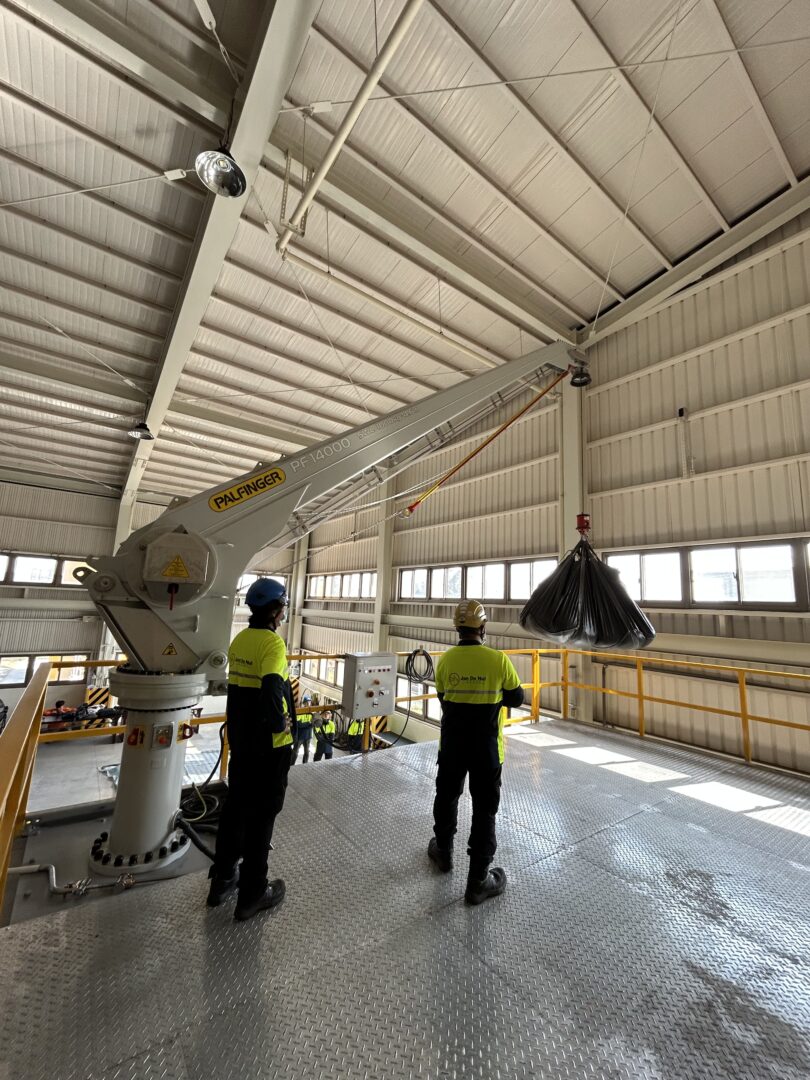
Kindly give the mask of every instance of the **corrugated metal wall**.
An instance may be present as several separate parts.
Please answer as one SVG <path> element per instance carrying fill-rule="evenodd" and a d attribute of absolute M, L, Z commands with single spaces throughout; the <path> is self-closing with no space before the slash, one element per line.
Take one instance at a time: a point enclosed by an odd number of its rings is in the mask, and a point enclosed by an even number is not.
<path fill-rule="evenodd" d="M 0 482 L 0 551 L 78 558 L 109 553 L 112 546 L 118 506 L 116 499 L 32 486 Z M 71 588 L 46 588 L 8 584 L 0 586 L 0 655 L 95 653 L 101 643 L 102 623 L 81 591 Z"/>
<path fill-rule="evenodd" d="M 117 503 L 115 499 L 10 483 L 0 482 L 0 551 L 14 551 L 33 554 L 81 556 L 108 554 L 111 548 L 117 512 Z"/>

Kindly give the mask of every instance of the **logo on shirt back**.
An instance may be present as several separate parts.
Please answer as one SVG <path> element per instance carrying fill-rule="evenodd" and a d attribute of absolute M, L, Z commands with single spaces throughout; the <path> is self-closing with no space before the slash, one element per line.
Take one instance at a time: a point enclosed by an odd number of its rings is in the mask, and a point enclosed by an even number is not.
<path fill-rule="evenodd" d="M 474 682 L 486 682 L 486 676 L 478 674 L 471 674 L 463 675 L 455 671 L 449 673 L 448 682 L 452 688 L 458 687 L 462 681 L 467 683 Z"/>

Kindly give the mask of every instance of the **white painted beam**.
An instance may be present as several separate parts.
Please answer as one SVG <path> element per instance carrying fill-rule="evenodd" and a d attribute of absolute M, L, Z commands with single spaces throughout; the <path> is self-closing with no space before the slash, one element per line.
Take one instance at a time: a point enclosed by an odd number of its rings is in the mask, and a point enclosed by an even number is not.
<path fill-rule="evenodd" d="M 810 177 L 807 177 L 735 225 L 726 233 L 711 241 L 599 319 L 596 328 L 588 327 L 578 335 L 581 347 L 588 348 L 618 330 L 634 322 L 680 290 L 687 288 L 719 266 L 810 208 Z"/>
<path fill-rule="evenodd" d="M 199 79 L 194 72 L 177 61 L 166 52 L 158 49 L 143 35 L 89 0 L 12 0 L 13 5 L 103 60 L 120 68 L 171 105 L 184 107 L 194 114 L 205 119 L 218 129 L 224 129 L 228 118 L 229 102 L 224 86 L 217 91 L 210 84 Z"/>
<path fill-rule="evenodd" d="M 440 251 L 403 218 L 399 218 L 386 208 L 369 199 L 368 195 L 350 192 L 333 179 L 326 179 L 320 187 L 317 203 L 335 213 L 364 235 L 398 252 L 403 258 L 442 278 L 474 301 L 479 301 L 495 314 L 507 319 L 542 339 L 574 341 L 574 333 L 570 328 L 552 316 L 540 313 L 522 297 L 510 295 L 497 280 L 479 272 L 473 273 L 466 269 L 462 261 L 448 252 Z M 284 153 L 270 143 L 265 156 L 273 175 L 281 178 L 284 168 Z M 550 302 L 563 310 L 563 302 L 533 283 L 533 287 Z M 583 317 L 573 310 L 568 310 L 575 322 L 584 322 Z M 504 269 L 513 274 L 515 269 L 504 259 Z M 468 232 L 463 238 L 469 245 L 470 237 Z M 486 253 L 491 257 L 495 254 L 488 248 Z M 425 203 L 421 200 L 421 211 L 425 210 Z"/>
<path fill-rule="evenodd" d="M 266 8 L 262 27 L 256 32 L 257 45 L 243 84 L 244 94 L 242 109 L 234 129 L 230 149 L 246 175 L 249 189 L 252 185 L 287 86 L 300 56 L 318 7 L 318 0 L 278 0 L 273 6 Z M 163 355 L 147 418 L 147 424 L 158 438 L 188 356 L 237 228 L 246 199 L 221 198 L 208 194 L 207 212 L 201 224 L 184 287 L 163 351 Z M 126 483 L 116 535 L 115 548 L 128 536 L 132 506 L 154 443 L 142 441 L 137 446 Z"/>

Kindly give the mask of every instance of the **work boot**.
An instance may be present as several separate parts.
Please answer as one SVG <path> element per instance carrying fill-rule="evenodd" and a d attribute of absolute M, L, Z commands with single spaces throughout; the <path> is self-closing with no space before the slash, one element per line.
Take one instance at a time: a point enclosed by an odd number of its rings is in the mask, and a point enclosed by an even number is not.
<path fill-rule="evenodd" d="M 492 867 L 483 879 L 468 877 L 467 885 L 465 893 L 465 902 L 470 905 L 477 905 L 490 898 L 495 897 L 503 893 L 506 887 L 506 873 L 501 867 Z"/>
<path fill-rule="evenodd" d="M 434 836 L 429 843 L 427 851 L 429 858 L 442 873 L 446 873 L 451 871 L 453 867 L 452 852 L 445 849 L 440 848 Z"/>
<path fill-rule="evenodd" d="M 231 878 L 223 878 L 216 875 L 212 866 L 209 872 L 210 886 L 207 901 L 207 906 L 212 907 L 216 907 L 223 903 L 225 900 L 237 890 L 239 879 L 239 872 L 238 867 Z"/>
<path fill-rule="evenodd" d="M 236 906 L 234 918 L 238 921 L 244 921 L 254 916 L 262 911 L 269 910 L 281 904 L 285 896 L 285 882 L 281 879 L 275 879 L 267 884 L 265 890 L 259 897 L 252 901 L 246 902 L 239 898 Z"/>

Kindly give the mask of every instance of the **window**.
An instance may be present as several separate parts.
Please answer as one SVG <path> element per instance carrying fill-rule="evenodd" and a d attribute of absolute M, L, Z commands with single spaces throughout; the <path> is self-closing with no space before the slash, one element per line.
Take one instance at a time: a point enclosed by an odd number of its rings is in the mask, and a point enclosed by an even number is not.
<path fill-rule="evenodd" d="M 642 554 L 642 596 L 645 601 L 682 601 L 681 557 L 679 551 Z"/>
<path fill-rule="evenodd" d="M 758 603 L 794 603 L 796 599 L 793 571 L 792 549 L 790 545 L 754 545 L 739 548 L 740 591 L 743 602 Z"/>
<path fill-rule="evenodd" d="M 339 598 L 341 594 L 341 575 L 330 575 L 326 577 L 325 592 L 325 596 L 328 598 Z"/>
<path fill-rule="evenodd" d="M 690 552 L 690 563 L 693 600 L 699 602 L 715 601 L 720 602 L 734 602 L 738 601 L 737 566 L 736 552 L 734 548 L 709 548 L 695 549 Z"/>
<path fill-rule="evenodd" d="M 41 663 L 71 662 L 75 665 L 59 669 L 53 667 L 49 676 L 49 682 L 57 683 L 72 682 L 85 682 L 86 669 L 82 662 L 88 659 L 87 654 L 70 654 L 64 655 L 37 656 L 33 659 L 33 671 Z"/>
<path fill-rule="evenodd" d="M 361 576 L 359 573 L 343 574 L 342 585 L 342 594 L 344 598 L 358 598 L 360 595 L 360 586 Z"/>
<path fill-rule="evenodd" d="M 428 577 L 428 571 L 425 567 L 416 569 L 403 571 L 401 577 L 401 585 L 400 594 L 402 598 L 424 599 L 427 598 Z"/>
<path fill-rule="evenodd" d="M 531 562 L 524 562 L 509 564 L 509 591 L 510 599 L 516 600 L 529 598 L 537 587 L 555 571 L 558 562 L 554 559 L 544 559 Z"/>
<path fill-rule="evenodd" d="M 478 599 L 503 599 L 505 594 L 505 563 L 493 563 L 467 567 L 467 597 Z"/>
<path fill-rule="evenodd" d="M 638 602 L 641 598 L 641 582 L 640 555 L 636 554 L 611 555 L 607 559 L 607 565 L 614 569 L 618 572 L 621 584 L 632 599 Z"/>
<path fill-rule="evenodd" d="M 326 661 L 326 673 L 325 680 L 331 684 L 335 684 L 336 680 L 336 662 L 333 658 Z"/>
<path fill-rule="evenodd" d="M 0 553 L 0 581 L 4 580 L 8 566 L 9 562 L 9 556 Z"/>
<path fill-rule="evenodd" d="M 398 676 L 396 697 L 407 697 L 411 696 L 418 697 L 428 692 L 428 688 L 424 686 L 421 682 L 411 682 L 406 678 Z M 424 715 L 425 700 L 416 700 L 411 702 L 405 701 L 399 702 L 396 706 L 397 710 L 404 713 L 408 713 L 410 705 L 410 712 L 415 715 Z"/>
<path fill-rule="evenodd" d="M 342 688 L 344 680 L 344 676 L 345 664 L 343 660 L 338 660 L 336 664 L 336 685 Z"/>
<path fill-rule="evenodd" d="M 80 568 L 84 568 L 91 569 L 84 560 L 78 560 L 64 559 L 61 566 L 60 581 L 61 585 L 79 586 L 80 584 L 77 579 L 73 576 L 73 571 Z"/>
<path fill-rule="evenodd" d="M 376 572 L 363 572 L 361 580 L 361 589 L 360 593 L 362 598 L 372 598 L 376 597 L 377 587 L 377 576 Z"/>
<path fill-rule="evenodd" d="M 14 559 L 12 574 L 12 580 L 16 583 L 45 584 L 53 583 L 57 564 L 57 560 L 53 558 L 47 558 L 17 555 Z"/>
<path fill-rule="evenodd" d="M 461 589 L 462 571 L 460 566 L 433 569 L 431 573 L 430 596 L 435 599 L 461 599 Z"/>
<path fill-rule="evenodd" d="M 0 657 L 0 686 L 20 686 L 25 685 L 29 660 L 27 656 Z"/>
<path fill-rule="evenodd" d="M 322 681 L 327 681 L 327 667 L 328 661 L 324 659 L 319 660 L 318 673 L 318 678 Z"/>
<path fill-rule="evenodd" d="M 311 577 L 309 581 L 309 596 L 320 598 L 324 597 L 326 578 L 321 575 L 319 576 Z"/>
<path fill-rule="evenodd" d="M 441 721 L 441 703 L 437 697 L 429 699 L 426 703 L 427 707 L 427 717 L 436 721 Z M 429 685 L 425 688 L 427 693 L 435 694 L 436 690 L 435 685 Z"/>

